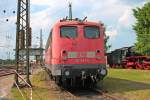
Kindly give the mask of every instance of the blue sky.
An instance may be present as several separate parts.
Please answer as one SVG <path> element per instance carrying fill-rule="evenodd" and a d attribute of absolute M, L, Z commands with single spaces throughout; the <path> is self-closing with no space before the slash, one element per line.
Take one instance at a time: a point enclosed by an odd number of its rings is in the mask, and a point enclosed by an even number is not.
<path fill-rule="evenodd" d="M 150 0 L 30 0 L 31 2 L 31 25 L 33 32 L 33 37 L 32 41 L 34 47 L 38 47 L 39 41 L 40 40 L 36 37 L 40 37 L 39 36 L 40 29 L 43 29 L 43 34 L 44 46 L 45 44 L 51 28 L 55 22 L 57 22 L 59 19 L 64 17 L 68 15 L 68 2 L 72 2 L 73 8 L 73 17 L 84 18 L 86 15 L 88 18 L 88 20 L 97 22 L 100 21 L 104 23 L 106 27 L 106 34 L 111 37 L 110 38 L 109 42 L 112 46 L 111 50 L 118 48 L 134 45 L 136 41 L 136 37 L 135 33 L 132 28 L 132 26 L 136 21 L 133 15 L 132 9 L 136 7 L 142 7 L 145 3 L 149 1 Z M 12 52 L 15 47 L 15 33 L 16 25 L 15 27 L 16 18 L 15 14 L 11 13 L 16 9 L 17 0 L 0 0 L 0 57 L 5 59 L 9 57 L 9 53 L 7 52 L 10 52 L 10 56 L 13 57 L 14 53 Z M 8 17 L 9 21 L 7 22 L 5 21 Z M 3 13 L 3 10 L 6 10 L 6 13 Z"/>

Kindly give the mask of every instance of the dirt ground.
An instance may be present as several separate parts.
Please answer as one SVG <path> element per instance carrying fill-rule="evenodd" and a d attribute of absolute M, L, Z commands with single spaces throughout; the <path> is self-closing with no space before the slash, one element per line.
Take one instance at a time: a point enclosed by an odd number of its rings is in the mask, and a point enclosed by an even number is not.
<path fill-rule="evenodd" d="M 6 76 L 0 77 L 0 100 L 6 100 L 11 98 L 11 93 L 10 93 L 14 83 L 14 75 L 10 75 Z M 32 73 L 35 73 L 33 74 L 40 72 L 42 69 L 39 67 L 35 67 L 38 69 L 32 69 Z M 32 77 L 32 76 L 33 75 L 29 76 Z"/>
<path fill-rule="evenodd" d="M 14 75 L 8 75 L 10 76 L 6 76 L 0 77 L 0 100 L 3 99 L 8 99 L 9 97 L 10 92 L 12 85 L 13 87 L 14 79 Z"/>

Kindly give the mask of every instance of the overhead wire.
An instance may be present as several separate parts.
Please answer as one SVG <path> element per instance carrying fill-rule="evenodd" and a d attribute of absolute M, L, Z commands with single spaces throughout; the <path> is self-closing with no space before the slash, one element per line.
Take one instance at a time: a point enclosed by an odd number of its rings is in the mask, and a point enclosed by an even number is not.
<path fill-rule="evenodd" d="M 5 57 L 10 59 L 11 56 L 11 59 L 14 53 L 13 49 L 11 49 L 15 46 L 12 44 L 13 39 L 12 34 L 14 34 L 9 32 L 15 31 L 15 28 L 13 28 L 15 24 L 14 18 L 12 17 L 15 17 L 16 11 L 14 10 L 15 8 L 11 6 L 10 8 L 8 5 L 8 3 L 12 1 L 8 0 L 4 0 L 4 2 L 1 2 L 3 6 L 3 8 L 1 8 L 0 13 L 1 13 L 0 16 L 1 20 L 0 18 L 0 27 L 1 25 L 0 30 L 1 30 L 0 34 L 1 38 L 0 41 L 1 39 L 0 43 L 1 41 L 0 46 L 0 51 L 4 51 L 3 52 L 5 51 L 5 53 L 2 54 L 5 54 L 6 53 L 7 57 Z"/>

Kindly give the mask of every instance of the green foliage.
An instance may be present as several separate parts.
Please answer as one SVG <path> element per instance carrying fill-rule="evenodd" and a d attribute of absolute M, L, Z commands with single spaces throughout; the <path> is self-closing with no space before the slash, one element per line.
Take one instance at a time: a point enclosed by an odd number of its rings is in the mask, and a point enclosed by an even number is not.
<path fill-rule="evenodd" d="M 108 44 L 109 36 L 108 37 L 105 33 L 104 35 L 104 43 L 105 53 L 108 53 L 109 49 L 110 51 L 111 45 Z M 104 25 L 104 22 L 103 24 L 100 20 L 99 23 Z"/>
<path fill-rule="evenodd" d="M 6 60 L 0 59 L 0 64 L 4 64 L 2 65 L 9 64 L 15 64 L 15 60 L 7 59 Z"/>
<path fill-rule="evenodd" d="M 59 99 L 61 95 L 59 94 L 55 94 L 53 93 L 58 91 L 54 91 L 53 87 L 52 89 L 52 84 L 50 82 L 48 75 L 45 71 L 41 71 L 37 73 L 32 75 L 31 82 L 33 86 L 32 92 L 32 96 L 33 100 L 59 100 Z M 12 94 L 10 100 L 24 100 L 17 88 L 12 88 L 11 93 Z M 28 88 L 21 88 L 21 90 L 24 96 L 25 100 L 30 100 L 31 90 Z M 65 100 L 64 98 L 63 100 Z"/>
<path fill-rule="evenodd" d="M 134 15 L 136 19 L 137 22 L 136 23 L 133 27 L 133 28 L 136 32 L 137 37 L 137 41 L 135 45 L 136 49 L 137 52 L 142 54 L 143 55 L 150 55 L 150 2 L 146 3 L 142 8 L 139 8 L 133 9 Z"/>
<path fill-rule="evenodd" d="M 108 44 L 109 36 L 106 36 L 105 34 L 105 41 L 104 39 L 105 47 L 105 53 L 107 53 L 111 47 L 112 46 Z"/>

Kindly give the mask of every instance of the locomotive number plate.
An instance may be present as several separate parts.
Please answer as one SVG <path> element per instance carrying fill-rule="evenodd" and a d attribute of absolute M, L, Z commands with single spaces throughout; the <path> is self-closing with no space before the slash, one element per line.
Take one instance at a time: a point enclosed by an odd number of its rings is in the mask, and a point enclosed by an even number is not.
<path fill-rule="evenodd" d="M 78 52 L 77 58 L 78 56 L 78 58 L 82 58 L 86 57 L 87 53 L 85 52 Z"/>
<path fill-rule="evenodd" d="M 76 59 L 76 62 L 89 62 L 91 60 L 87 59 Z"/>

